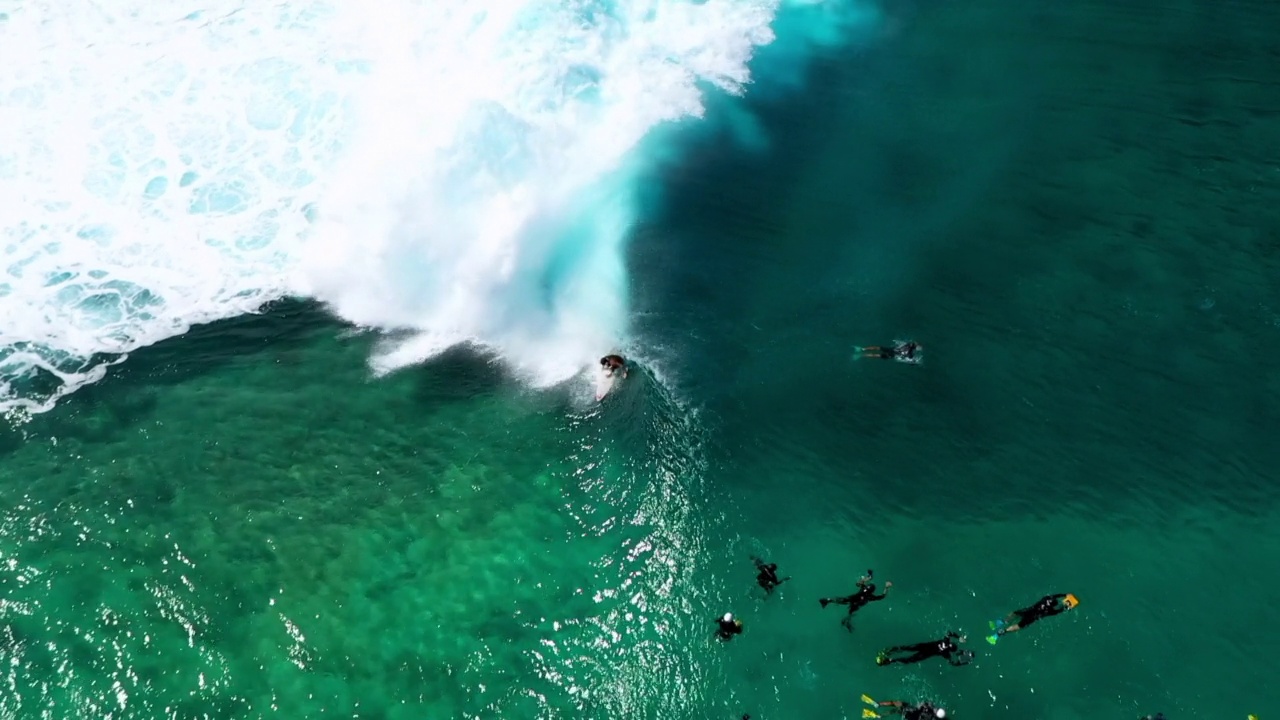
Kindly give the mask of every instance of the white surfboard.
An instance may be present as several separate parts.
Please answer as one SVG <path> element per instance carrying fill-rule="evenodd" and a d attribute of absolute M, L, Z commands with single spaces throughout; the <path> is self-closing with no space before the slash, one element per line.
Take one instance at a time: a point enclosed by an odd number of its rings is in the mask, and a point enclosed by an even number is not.
<path fill-rule="evenodd" d="M 617 381 L 618 377 L 602 369 L 596 370 L 595 389 L 595 397 L 597 401 L 602 400 L 613 388 Z"/>

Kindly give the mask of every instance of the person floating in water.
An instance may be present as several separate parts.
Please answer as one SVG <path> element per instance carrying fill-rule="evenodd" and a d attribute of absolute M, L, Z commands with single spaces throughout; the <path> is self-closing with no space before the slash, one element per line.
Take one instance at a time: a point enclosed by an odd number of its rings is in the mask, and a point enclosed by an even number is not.
<path fill-rule="evenodd" d="M 934 657 L 942 657 L 955 666 L 967 665 L 974 656 L 974 652 L 961 650 L 956 641 L 963 643 L 966 638 L 951 630 L 942 639 L 910 645 L 890 647 L 881 652 L 876 659 L 877 665 L 904 664 L 911 664 Z M 890 657 L 898 653 L 912 653 L 902 657 Z"/>
<path fill-rule="evenodd" d="M 936 706 L 929 702 L 911 705 L 901 701 L 892 700 L 876 703 L 880 707 L 890 707 L 895 708 L 894 712 L 898 713 L 904 720 L 929 720 L 935 718 L 945 718 L 947 714 L 945 709 Z"/>
<path fill-rule="evenodd" d="M 818 601 L 824 609 L 828 604 L 833 603 L 848 606 L 848 611 L 841 623 L 852 633 L 852 615 L 858 610 L 865 606 L 868 602 L 883 600 L 887 595 L 888 590 L 892 587 L 892 582 L 885 582 L 885 592 L 879 595 L 875 595 L 876 586 L 870 582 L 874 572 L 869 568 L 867 574 L 859 579 L 856 584 L 860 589 L 855 593 L 846 597 L 822 598 Z"/>
<path fill-rule="evenodd" d="M 908 361 L 916 361 L 916 352 L 922 349 L 920 345 L 912 340 L 890 348 L 882 346 L 870 346 L 861 348 L 861 356 L 865 358 L 894 359 Z"/>
<path fill-rule="evenodd" d="M 743 629 L 743 625 L 742 621 L 734 618 L 731 612 L 727 612 L 721 617 L 717 619 L 718 626 L 717 635 L 723 640 L 730 640 L 734 635 L 742 633 Z"/>
<path fill-rule="evenodd" d="M 621 355 L 611 354 L 601 358 L 600 361 L 601 368 L 610 376 L 615 376 L 621 373 L 621 378 L 626 378 L 628 373 L 627 365 L 625 360 Z"/>
<path fill-rule="evenodd" d="M 992 627 L 996 630 L 996 634 L 987 637 L 987 641 L 994 645 L 997 641 L 998 637 L 1015 632 L 1041 619 L 1057 615 L 1072 609 L 1078 604 L 1078 600 L 1072 593 L 1046 595 L 1031 606 L 1012 612 L 1002 619 L 991 623 Z"/>
<path fill-rule="evenodd" d="M 773 589 L 782 583 L 791 579 L 790 576 L 780 579 L 776 572 L 777 568 L 777 564 L 773 563 L 766 563 L 761 559 L 757 557 L 752 558 L 758 570 L 757 581 L 760 586 L 765 589 L 767 593 L 771 593 Z"/>

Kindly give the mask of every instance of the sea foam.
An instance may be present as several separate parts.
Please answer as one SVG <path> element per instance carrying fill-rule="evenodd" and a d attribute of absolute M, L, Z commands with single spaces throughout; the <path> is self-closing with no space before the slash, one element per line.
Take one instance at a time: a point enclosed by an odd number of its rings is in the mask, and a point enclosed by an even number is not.
<path fill-rule="evenodd" d="M 591 2 L 382 0 L 376 3 L 297 2 L 250 6 L 236 0 L 96 2 L 20 2 L 0 15 L 0 411 L 43 411 L 138 348 L 183 333 L 192 325 L 254 311 L 289 294 L 315 298 L 355 325 L 400 332 L 370 360 L 376 371 L 390 371 L 465 341 L 489 348 L 535 385 L 558 383 L 625 337 L 627 308 L 623 243 L 635 217 L 634 182 L 646 166 L 637 146 L 659 124 L 701 116 L 705 92 L 743 93 L 753 52 L 772 41 L 775 0 Z M 844 4 L 807 2 L 802 9 Z"/>

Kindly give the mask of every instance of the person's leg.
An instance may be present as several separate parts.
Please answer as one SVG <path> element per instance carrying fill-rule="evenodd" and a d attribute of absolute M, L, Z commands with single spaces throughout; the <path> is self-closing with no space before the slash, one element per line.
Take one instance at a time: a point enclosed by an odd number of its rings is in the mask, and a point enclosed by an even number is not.
<path fill-rule="evenodd" d="M 898 660 L 896 661 L 902 664 L 912 664 L 932 657 L 932 653 L 927 649 L 919 650 L 910 656 Z"/>
<path fill-rule="evenodd" d="M 852 623 L 852 618 L 853 612 L 852 607 L 843 619 L 842 619 L 841 623 L 849 632 L 853 632 Z"/>
<path fill-rule="evenodd" d="M 929 653 L 937 643 L 930 642 L 904 646 L 895 646 L 887 649 L 880 654 L 883 659 L 880 664 L 884 665 L 896 663 L 907 664 L 918 662 L 930 656 Z M 896 658 L 889 657 L 894 653 L 905 653 L 907 652 L 914 653 L 906 657 Z"/>

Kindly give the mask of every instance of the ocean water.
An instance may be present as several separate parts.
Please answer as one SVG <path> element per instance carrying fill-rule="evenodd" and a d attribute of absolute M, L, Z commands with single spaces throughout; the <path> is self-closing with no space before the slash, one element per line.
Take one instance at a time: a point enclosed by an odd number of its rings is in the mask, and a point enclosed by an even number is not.
<path fill-rule="evenodd" d="M 0 433 L 0 636 L 7 718 L 858 718 L 861 696 L 939 701 L 957 718 L 1270 718 L 1280 707 L 1275 683 L 1279 468 L 1280 220 L 1280 98 L 1272 77 L 1277 11 L 1263 3 L 974 3 L 459 4 L 452 14 L 407 1 L 361 16 L 323 4 L 172 9 L 130 17 L 25 3 L 0 5 L 5 147 L 2 367 L 9 422 Z M 875 666 L 877 649 L 935 638 L 950 628 L 967 632 L 974 665 Z M 1047 593 L 1071 591 L 1082 606 L 988 646 L 986 622 Z M 850 634 L 817 598 L 847 593 L 866 567 L 895 585 L 889 599 L 860 610 Z M 601 404 L 576 370 L 602 348 L 620 348 L 637 362 L 631 378 Z M 920 366 L 855 359 L 855 347 L 911 337 L 925 345 Z M 755 584 L 751 555 L 768 557 L 791 579 L 767 598 Z M 728 610 L 744 619 L 745 633 L 726 644 L 713 639 L 714 618 Z M 88 75 L 106 59 L 152 72 Z"/>

